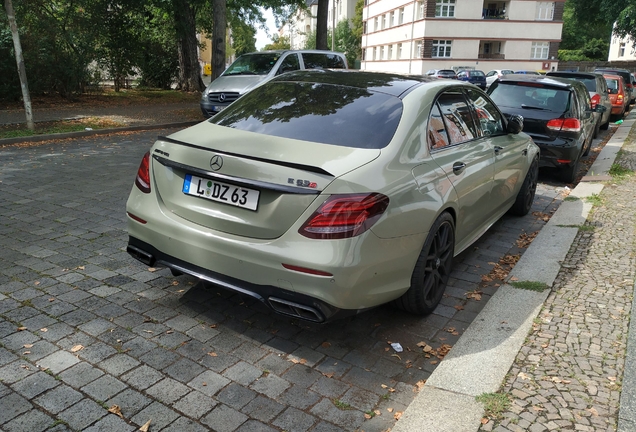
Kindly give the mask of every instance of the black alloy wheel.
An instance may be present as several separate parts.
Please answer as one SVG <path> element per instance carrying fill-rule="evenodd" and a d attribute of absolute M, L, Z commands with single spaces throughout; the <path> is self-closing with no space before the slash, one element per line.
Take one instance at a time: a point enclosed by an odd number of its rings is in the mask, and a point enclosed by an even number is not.
<path fill-rule="evenodd" d="M 538 159 L 535 158 L 532 163 L 520 190 L 513 205 L 510 210 L 510 213 L 517 216 L 524 216 L 530 211 L 535 197 L 538 181 Z"/>

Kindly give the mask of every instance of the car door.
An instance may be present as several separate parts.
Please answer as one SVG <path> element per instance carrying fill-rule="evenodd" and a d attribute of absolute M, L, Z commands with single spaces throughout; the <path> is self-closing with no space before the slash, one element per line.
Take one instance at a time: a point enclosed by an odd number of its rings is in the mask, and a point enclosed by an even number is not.
<path fill-rule="evenodd" d="M 588 142 L 587 140 L 593 139 L 594 131 L 596 124 L 596 118 L 591 107 L 591 101 L 589 93 L 585 87 L 576 85 L 573 89 L 576 96 L 581 121 L 584 126 L 585 138 L 584 143 Z"/>
<path fill-rule="evenodd" d="M 445 91 L 439 96 L 432 109 L 428 127 L 428 142 L 432 159 L 443 171 L 454 187 L 458 198 L 458 211 L 456 228 L 457 246 L 460 251 L 463 243 L 470 242 L 483 233 L 483 227 L 492 212 L 489 210 L 495 162 L 493 147 L 489 139 L 483 139 L 478 132 L 469 106 L 461 87 Z"/>
<path fill-rule="evenodd" d="M 511 201 L 515 199 L 520 186 L 524 179 L 524 171 L 527 159 L 527 144 L 525 140 L 518 139 L 516 135 L 507 133 L 503 116 L 494 103 L 482 92 L 472 89 L 467 89 L 468 99 L 477 119 L 477 125 L 483 138 L 493 148 L 495 160 L 491 198 L 491 205 L 496 208 L 493 216 L 497 217 L 509 207 Z"/>

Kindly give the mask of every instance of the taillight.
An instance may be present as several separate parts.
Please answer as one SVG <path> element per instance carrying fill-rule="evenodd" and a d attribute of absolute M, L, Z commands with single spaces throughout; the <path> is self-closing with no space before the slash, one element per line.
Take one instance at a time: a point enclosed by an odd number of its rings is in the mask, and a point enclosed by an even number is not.
<path fill-rule="evenodd" d="M 591 99 L 591 108 L 594 109 L 595 109 L 600 102 L 601 98 L 599 94 L 595 94 Z"/>
<path fill-rule="evenodd" d="M 621 93 L 622 94 L 618 94 L 617 97 L 618 102 L 622 103 L 624 99 L 624 95 Z"/>
<path fill-rule="evenodd" d="M 150 193 L 150 172 L 149 168 L 150 162 L 150 153 L 146 151 L 146 153 L 143 157 L 139 167 L 135 181 L 135 185 L 144 193 Z"/>
<path fill-rule="evenodd" d="M 310 217 L 299 230 L 300 234 L 306 237 L 316 239 L 338 239 L 354 237 L 368 230 L 380 217 L 388 206 L 389 198 L 379 193 L 371 193 L 367 194 L 356 194 L 334 195 L 327 199 Z"/>
<path fill-rule="evenodd" d="M 547 128 L 555 131 L 574 132 L 579 132 L 581 129 L 581 124 L 579 120 L 575 118 L 561 118 L 557 119 L 553 119 L 547 122 Z"/>

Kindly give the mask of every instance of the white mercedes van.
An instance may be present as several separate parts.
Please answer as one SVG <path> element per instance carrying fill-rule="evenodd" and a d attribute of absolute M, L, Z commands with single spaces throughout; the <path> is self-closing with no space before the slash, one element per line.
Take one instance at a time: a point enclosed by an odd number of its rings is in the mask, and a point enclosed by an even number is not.
<path fill-rule="evenodd" d="M 208 118 L 225 108 L 231 103 L 250 90 L 280 74 L 290 71 L 306 69 L 347 69 L 348 65 L 344 54 L 338 52 L 319 50 L 276 50 L 244 54 L 237 58 L 218 78 L 211 82 L 203 92 L 200 104 L 203 115 Z"/>

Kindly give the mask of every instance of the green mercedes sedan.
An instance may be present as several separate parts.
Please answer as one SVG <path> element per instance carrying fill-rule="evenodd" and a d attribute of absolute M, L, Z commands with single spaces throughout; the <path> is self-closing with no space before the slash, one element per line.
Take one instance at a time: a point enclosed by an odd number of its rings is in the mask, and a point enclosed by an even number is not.
<path fill-rule="evenodd" d="M 522 133 L 523 119 L 515 115 L 507 120 L 484 92 L 469 83 L 417 76 L 346 70 L 317 70 L 286 73 L 251 91 L 211 119 L 171 135 L 160 137 L 142 159 L 127 205 L 129 242 L 127 249 L 132 256 L 150 266 L 167 266 L 176 275 L 186 273 L 209 283 L 258 299 L 278 313 L 315 322 L 325 322 L 390 302 L 411 313 L 428 314 L 434 310 L 442 298 L 451 270 L 454 257 L 474 242 L 507 211 L 524 216 L 531 208 L 537 184 L 539 149 L 528 135 Z"/>

